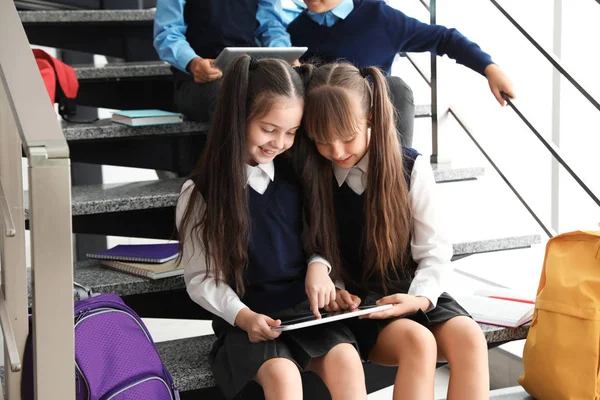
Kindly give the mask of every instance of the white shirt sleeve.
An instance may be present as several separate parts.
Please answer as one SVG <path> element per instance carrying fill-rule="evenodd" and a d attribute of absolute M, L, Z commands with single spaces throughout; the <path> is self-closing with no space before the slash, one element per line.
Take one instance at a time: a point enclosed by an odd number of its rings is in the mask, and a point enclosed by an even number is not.
<path fill-rule="evenodd" d="M 184 270 L 184 277 L 187 291 L 191 299 L 202 307 L 233 325 L 238 312 L 247 307 L 231 287 L 221 280 L 218 285 L 213 273 L 207 274 L 206 269 L 205 254 L 199 242 L 193 243 L 188 236 L 183 249 L 182 261 L 185 265 Z M 178 229 L 189 200 L 190 194 L 194 185 L 192 181 L 188 180 L 183 185 L 176 209 L 176 220 Z M 180 232 L 180 236 L 184 236 L 184 232 Z M 204 206 L 203 201 L 200 207 Z"/>
<path fill-rule="evenodd" d="M 411 284 L 408 294 L 416 296 L 422 296 L 428 298 L 431 302 L 430 310 L 436 307 L 438 298 L 444 291 L 444 286 L 452 271 L 451 260 L 453 253 L 453 248 L 446 231 L 446 223 L 443 218 L 436 196 L 436 184 L 431 167 L 426 157 L 420 156 L 416 158 L 411 176 L 411 185 L 409 196 L 413 213 L 414 229 L 411 245 L 412 256 L 418 265 L 414 279 Z"/>

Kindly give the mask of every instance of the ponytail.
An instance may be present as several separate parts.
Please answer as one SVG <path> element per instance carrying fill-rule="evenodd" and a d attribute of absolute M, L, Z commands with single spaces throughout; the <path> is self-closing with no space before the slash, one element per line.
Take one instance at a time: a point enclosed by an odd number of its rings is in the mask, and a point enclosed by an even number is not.
<path fill-rule="evenodd" d="M 404 278 L 409 277 L 414 271 L 406 270 L 405 266 L 409 266 L 410 251 L 410 238 L 412 231 L 412 216 L 408 194 L 408 186 L 404 175 L 402 154 L 394 122 L 394 109 L 389 97 L 387 82 L 380 70 L 375 67 L 367 67 L 366 72 L 372 83 L 370 117 L 371 131 L 368 179 L 369 183 L 366 192 L 365 210 L 366 214 L 366 237 L 371 239 L 365 242 L 366 250 L 366 266 L 373 266 L 364 270 L 363 278 L 366 279 L 376 271 L 380 273 L 385 284 L 400 278 L 399 270 Z"/>

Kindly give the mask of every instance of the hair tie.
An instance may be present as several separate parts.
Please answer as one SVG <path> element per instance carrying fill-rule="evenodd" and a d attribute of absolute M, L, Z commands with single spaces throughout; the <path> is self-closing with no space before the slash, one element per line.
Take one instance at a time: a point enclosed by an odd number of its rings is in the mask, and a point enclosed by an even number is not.
<path fill-rule="evenodd" d="M 363 67 L 359 69 L 359 72 L 363 78 L 367 78 L 369 75 L 369 68 L 367 67 Z"/>
<path fill-rule="evenodd" d="M 253 70 L 257 68 L 258 68 L 259 64 L 258 60 L 252 57 L 250 59 L 249 66 L 249 70 Z"/>

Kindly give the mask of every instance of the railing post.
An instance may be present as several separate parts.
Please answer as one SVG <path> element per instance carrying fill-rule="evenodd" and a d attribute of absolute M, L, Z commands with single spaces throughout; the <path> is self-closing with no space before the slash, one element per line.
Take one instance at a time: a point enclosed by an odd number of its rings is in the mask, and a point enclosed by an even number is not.
<path fill-rule="evenodd" d="M 30 148 L 29 171 L 29 189 L 32 260 L 34 350 L 36 357 L 35 369 L 36 385 L 36 399 L 74 399 L 75 391 L 73 309 L 74 305 L 72 292 L 73 274 L 71 203 L 70 161 L 66 158 L 49 159 L 45 147 Z"/>
<path fill-rule="evenodd" d="M 447 137 L 447 127 L 451 120 L 449 112 L 449 91 L 445 90 L 448 85 L 446 80 L 448 79 L 449 68 L 446 60 L 431 53 L 431 90 L 432 134 L 432 148 L 431 163 L 448 163 L 451 161 L 450 150 L 444 142 Z M 445 7 L 452 7 L 452 5 L 441 5 L 445 0 L 430 0 L 429 6 L 430 10 L 430 24 L 437 24 L 440 11 Z"/>
<path fill-rule="evenodd" d="M 3 253 L 1 273 L 2 288 L 4 292 L 8 312 L 10 316 L 18 353 L 22 360 L 28 329 L 28 305 L 24 213 L 23 200 L 22 163 L 21 143 L 13 115 L 9 105 L 7 95 L 1 83 L 0 85 L 0 179 L 3 183 L 6 198 L 15 224 L 16 234 L 11 237 L 4 237 L 0 242 L 0 248 Z M 21 372 L 12 372 L 9 367 L 9 353 L 5 343 L 4 365 L 6 388 L 5 393 L 6 399 L 16 400 L 21 398 L 20 390 Z"/>

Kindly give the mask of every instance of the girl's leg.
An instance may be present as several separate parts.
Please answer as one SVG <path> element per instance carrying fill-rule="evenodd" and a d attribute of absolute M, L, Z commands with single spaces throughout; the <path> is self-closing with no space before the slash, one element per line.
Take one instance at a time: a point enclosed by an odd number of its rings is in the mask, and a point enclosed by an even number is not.
<path fill-rule="evenodd" d="M 367 397 L 364 373 L 360 357 L 355 347 L 348 343 L 341 343 L 332 348 L 328 353 L 321 357 L 311 360 L 308 369 L 319 375 L 329 389 L 332 400 L 350 400 L 354 399 L 359 400 L 365 400 Z"/>
<path fill-rule="evenodd" d="M 448 392 L 448 400 L 481 400 L 489 398 L 489 375 L 487 343 L 483 334 L 477 323 L 470 318 L 463 316 L 458 316 L 433 327 L 432 332 L 437 342 L 440 353 L 449 362 L 451 371 Z"/>
<path fill-rule="evenodd" d="M 303 396 L 300 372 L 297 366 L 290 360 L 283 358 L 272 358 L 263 363 L 254 379 L 258 383 L 262 386 L 266 400 L 285 400 L 289 399 L 296 400 L 302 400 Z"/>
<path fill-rule="evenodd" d="M 369 360 L 378 364 L 393 366 L 397 365 L 398 369 L 395 381 L 393 400 L 406 399 L 416 400 L 425 399 L 430 400 L 434 398 L 434 384 L 437 350 L 435 339 L 431 331 L 418 323 L 408 319 L 400 319 L 391 323 L 381 331 L 375 345 L 369 355 Z"/>

